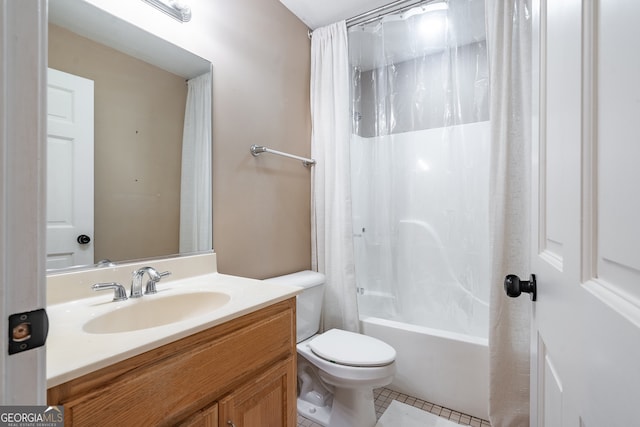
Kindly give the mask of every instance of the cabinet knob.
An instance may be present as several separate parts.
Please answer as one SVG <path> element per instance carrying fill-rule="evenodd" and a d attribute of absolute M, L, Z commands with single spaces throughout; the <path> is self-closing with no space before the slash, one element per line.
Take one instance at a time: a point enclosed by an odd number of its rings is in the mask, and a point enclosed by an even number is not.
<path fill-rule="evenodd" d="M 235 427 L 235 424 L 230 420 L 228 420 L 227 423 L 230 427 Z"/>

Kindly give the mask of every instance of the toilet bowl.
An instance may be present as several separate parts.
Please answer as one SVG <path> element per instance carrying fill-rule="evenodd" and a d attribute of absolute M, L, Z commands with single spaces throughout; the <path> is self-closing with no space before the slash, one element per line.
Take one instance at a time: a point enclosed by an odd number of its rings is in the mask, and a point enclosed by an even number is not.
<path fill-rule="evenodd" d="M 380 340 L 364 335 L 338 329 L 334 329 L 318 334 L 323 293 L 324 275 L 310 271 L 305 271 L 266 280 L 301 287 L 305 290 L 297 296 L 297 318 L 298 388 L 297 409 L 299 414 L 325 427 L 373 427 L 376 423 L 373 389 L 387 385 L 391 382 L 395 373 L 395 362 L 396 352 L 392 347 Z"/>
<path fill-rule="evenodd" d="M 333 397 L 330 408 L 323 408 L 315 402 L 309 402 L 308 396 L 301 393 L 298 398 L 298 408 L 300 414 L 324 426 L 337 427 L 373 427 L 377 421 L 374 404 L 373 389 L 387 385 L 391 382 L 395 373 L 395 350 L 382 341 L 362 335 L 337 329 L 333 329 L 322 334 L 316 335 L 298 344 L 297 349 L 299 359 L 309 363 L 316 368 L 317 379 L 326 385 L 331 386 Z"/>

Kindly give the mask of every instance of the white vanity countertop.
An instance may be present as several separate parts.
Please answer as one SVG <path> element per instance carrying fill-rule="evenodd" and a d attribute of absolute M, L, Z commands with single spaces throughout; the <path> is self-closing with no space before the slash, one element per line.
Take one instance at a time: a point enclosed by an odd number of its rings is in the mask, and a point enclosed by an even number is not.
<path fill-rule="evenodd" d="M 157 284 L 158 294 L 119 302 L 113 302 L 113 292 L 109 291 L 98 292 L 95 296 L 87 289 L 88 298 L 71 300 L 49 305 L 47 309 L 50 326 L 47 342 L 47 387 L 52 387 L 150 350 L 295 296 L 300 292 L 301 288 L 271 284 L 267 282 L 216 273 L 210 273 L 173 281 L 163 279 Z M 89 333 L 84 330 L 84 325 L 92 319 L 109 312 L 155 298 L 165 298 L 175 294 L 206 291 L 223 292 L 231 297 L 225 305 L 200 315 L 165 325 L 143 329 L 114 333 Z"/>

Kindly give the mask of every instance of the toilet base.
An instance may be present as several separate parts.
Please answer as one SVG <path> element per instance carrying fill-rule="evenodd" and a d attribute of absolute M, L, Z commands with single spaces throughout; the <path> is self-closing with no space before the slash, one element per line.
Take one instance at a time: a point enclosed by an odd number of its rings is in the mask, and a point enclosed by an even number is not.
<path fill-rule="evenodd" d="M 374 404 L 373 391 L 368 389 L 336 389 L 332 405 L 326 406 L 317 406 L 301 398 L 297 398 L 297 410 L 298 414 L 317 423 L 325 427 L 373 427 L 377 421 Z"/>
<path fill-rule="evenodd" d="M 326 406 L 317 406 L 310 402 L 299 397 L 297 402 L 298 414 L 315 422 L 324 427 L 373 427 L 376 423 L 376 412 L 373 400 L 373 390 L 365 388 L 346 389 L 337 389 L 333 397 L 333 404 Z"/>
<path fill-rule="evenodd" d="M 336 388 L 334 396 L 333 405 L 329 422 L 329 427 L 374 427 L 377 421 L 375 410 L 373 391 L 369 388 Z"/>
<path fill-rule="evenodd" d="M 297 398 L 297 410 L 298 414 L 319 424 L 324 427 L 328 427 L 331 414 L 331 406 L 326 406 L 320 407 L 313 404 L 301 398 Z"/>

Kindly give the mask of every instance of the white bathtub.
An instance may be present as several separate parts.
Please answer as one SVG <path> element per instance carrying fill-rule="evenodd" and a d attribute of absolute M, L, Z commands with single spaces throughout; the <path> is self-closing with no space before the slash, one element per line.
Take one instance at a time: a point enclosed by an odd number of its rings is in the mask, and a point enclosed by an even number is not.
<path fill-rule="evenodd" d="M 394 347 L 397 352 L 397 372 L 393 381 L 389 388 L 460 412 L 484 419 L 488 419 L 488 392 L 489 386 L 488 339 L 476 337 L 372 317 L 361 318 L 362 332 L 367 335 L 378 338 Z"/>

